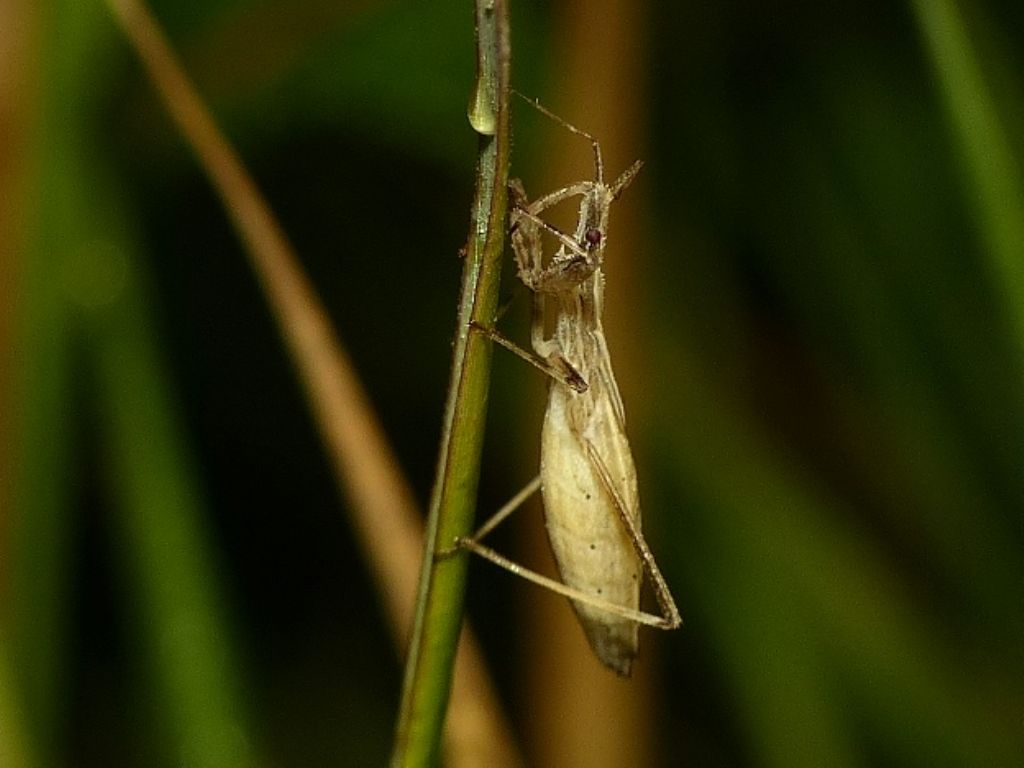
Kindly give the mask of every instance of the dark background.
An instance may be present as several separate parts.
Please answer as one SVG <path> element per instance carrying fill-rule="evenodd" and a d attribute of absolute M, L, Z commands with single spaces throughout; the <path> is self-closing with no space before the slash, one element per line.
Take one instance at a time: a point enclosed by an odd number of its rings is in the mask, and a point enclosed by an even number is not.
<path fill-rule="evenodd" d="M 1011 766 L 1024 755 L 1024 217 L 1021 4 L 1009 2 L 686 3 L 512 2 L 513 84 L 603 140 L 610 175 L 642 156 L 647 167 L 614 210 L 607 260 L 609 338 L 629 418 L 649 538 L 687 624 L 670 636 L 644 631 L 636 682 L 614 681 L 587 656 L 566 604 L 481 562 L 470 569 L 469 611 L 530 764 L 600 765 L 559 740 L 573 728 L 603 729 L 585 678 L 628 707 L 631 764 L 717 766 Z M 12 4 L 6 54 L 24 81 L 4 108 L 6 224 L 4 430 L 0 751 L 25 749 L 25 765 L 114 766 L 231 765 L 213 741 L 180 746 L 182 704 L 205 678 L 229 681 L 209 694 L 211 733 L 222 721 L 237 742 L 222 748 L 266 766 L 381 765 L 389 755 L 402 667 L 280 334 L 223 209 L 101 1 Z M 477 142 L 465 115 L 475 67 L 470 3 L 160 0 L 153 8 L 206 100 L 281 220 L 349 352 L 420 501 L 426 506 L 435 467 Z M 497 353 L 479 508 L 493 511 L 535 473 L 544 381 L 516 359 Z M 535 195 L 591 174 L 587 145 L 516 102 L 513 171 Z M 197 641 L 213 676 L 176 676 L 158 631 L 162 616 Z M 524 562 L 545 557 L 536 506 L 495 539 Z M 507 334 L 526 343 L 526 302 L 520 297 L 502 323 Z M 567 634 L 576 645 L 551 677 L 550 639 Z M 184 595 L 202 602 L 174 619 Z M 540 620 L 537 611 L 558 614 L 558 630 Z"/>

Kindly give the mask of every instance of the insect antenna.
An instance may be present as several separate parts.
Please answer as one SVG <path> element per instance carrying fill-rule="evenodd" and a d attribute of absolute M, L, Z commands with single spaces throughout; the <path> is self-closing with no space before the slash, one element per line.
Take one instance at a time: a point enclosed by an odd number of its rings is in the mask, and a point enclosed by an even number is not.
<path fill-rule="evenodd" d="M 599 142 L 593 135 L 576 127 L 542 105 L 538 99 L 528 97 L 512 88 L 512 94 L 518 96 L 544 115 L 569 131 L 586 139 L 591 143 L 594 152 L 596 177 L 598 183 L 604 184 L 604 170 L 602 154 Z"/>

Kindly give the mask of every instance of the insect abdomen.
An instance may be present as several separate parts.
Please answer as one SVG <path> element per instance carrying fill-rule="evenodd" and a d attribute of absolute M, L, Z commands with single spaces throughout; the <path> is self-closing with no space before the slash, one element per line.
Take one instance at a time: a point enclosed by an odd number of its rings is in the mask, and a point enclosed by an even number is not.
<path fill-rule="evenodd" d="M 550 541 L 562 580 L 568 585 L 616 605 L 636 610 L 639 606 L 641 563 L 612 498 L 604 486 L 582 442 L 589 437 L 633 519 L 639 524 L 635 474 L 626 438 L 613 419 L 600 402 L 587 409 L 601 424 L 597 435 L 589 436 L 574 415 L 579 413 L 581 400 L 592 394 L 578 395 L 561 386 L 552 386 L 542 434 L 541 476 L 546 522 Z M 573 600 L 573 606 L 594 651 L 603 663 L 622 675 L 628 675 L 638 647 L 638 623 Z"/>

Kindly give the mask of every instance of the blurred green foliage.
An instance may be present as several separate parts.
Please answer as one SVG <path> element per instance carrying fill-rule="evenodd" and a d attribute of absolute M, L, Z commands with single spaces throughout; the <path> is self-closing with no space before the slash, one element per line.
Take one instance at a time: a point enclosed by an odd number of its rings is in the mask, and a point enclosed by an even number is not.
<path fill-rule="evenodd" d="M 1024 392 L 1021 9 L 1016 2 L 861 2 L 827 4 L 651 3 L 643 61 L 649 85 L 647 254 L 638 305 L 649 372 L 628 406 L 654 544 L 688 625 L 662 642 L 666 658 L 660 726 L 668 764 L 780 766 L 1013 766 L 1024 752 Z M 64 2 L 40 10 L 38 129 L 32 135 L 33 213 L 18 284 L 16 487 L 0 664 L 0 717 L 11 720 L 38 765 L 230 765 L 256 754 L 272 765 L 379 765 L 388 753 L 400 672 L 305 407 L 270 317 L 219 205 L 100 2 Z M 464 117 L 474 70 L 471 9 L 459 3 L 162 1 L 153 8 L 291 236 L 343 337 L 421 498 L 427 497 L 434 466 L 476 141 Z M 547 4 L 513 3 L 515 85 L 543 97 L 578 87 L 551 71 Z M 482 508 L 508 496 L 529 471 L 509 473 L 501 443 L 523 416 L 521 379 L 499 381 Z M 513 691 L 510 614 L 497 602 L 483 618 L 498 677 Z M 521 170 L 544 164 L 523 139 L 513 160 Z"/>

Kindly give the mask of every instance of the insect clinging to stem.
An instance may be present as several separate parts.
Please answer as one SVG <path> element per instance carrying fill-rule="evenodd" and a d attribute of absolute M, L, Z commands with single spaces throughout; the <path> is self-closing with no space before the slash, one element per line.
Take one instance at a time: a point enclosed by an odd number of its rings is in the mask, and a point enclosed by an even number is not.
<path fill-rule="evenodd" d="M 532 293 L 531 355 L 492 329 L 476 328 L 549 374 L 552 379 L 543 423 L 540 475 L 470 537 L 455 542 L 512 572 L 569 598 L 594 652 L 604 664 L 626 677 L 637 653 L 639 624 L 665 629 L 677 628 L 683 623 L 669 589 L 642 534 L 636 473 L 626 433 L 624 409 L 613 373 L 602 324 L 604 277 L 602 268 L 607 240 L 610 207 L 638 174 L 643 162 L 637 160 L 610 184 L 606 184 L 600 142 L 528 98 L 530 104 L 569 131 L 590 141 L 594 154 L 595 178 L 568 185 L 530 202 L 521 181 L 512 180 L 511 240 L 520 279 Z M 518 565 L 480 542 L 482 538 L 540 488 L 548 534 L 562 583 Z M 570 235 L 547 223 L 540 215 L 555 204 L 578 196 L 580 200 L 576 231 Z M 663 616 L 640 611 L 640 591 L 643 571 L 647 573 Z M 558 242 L 557 251 L 545 260 L 541 236 L 546 232 Z M 546 316 L 553 315 L 553 334 L 546 336 Z"/>

